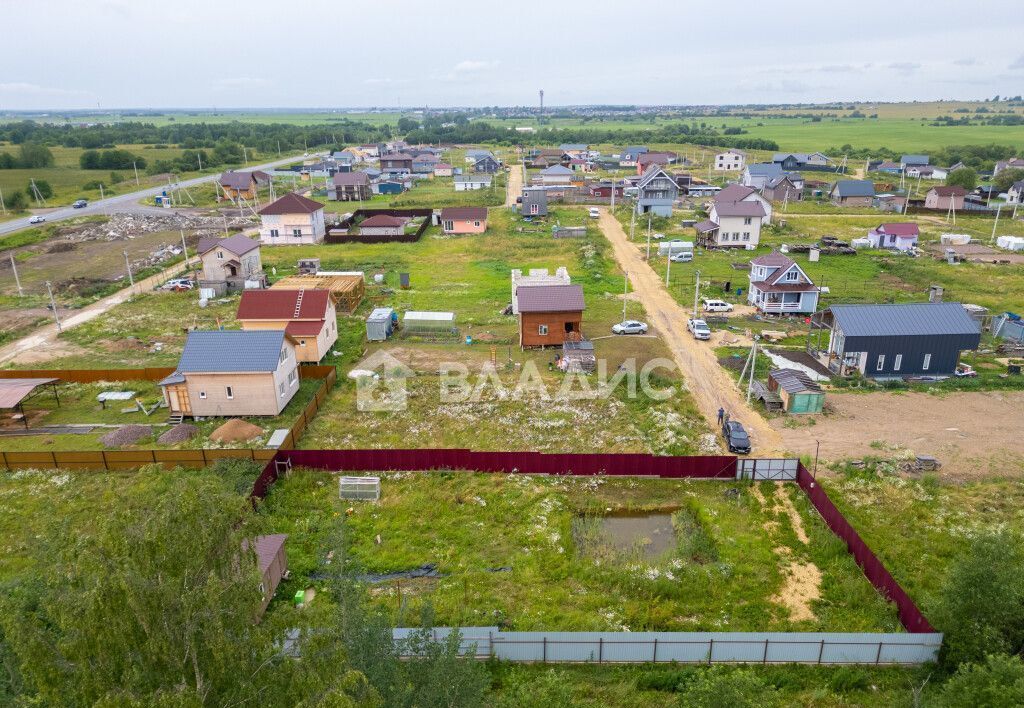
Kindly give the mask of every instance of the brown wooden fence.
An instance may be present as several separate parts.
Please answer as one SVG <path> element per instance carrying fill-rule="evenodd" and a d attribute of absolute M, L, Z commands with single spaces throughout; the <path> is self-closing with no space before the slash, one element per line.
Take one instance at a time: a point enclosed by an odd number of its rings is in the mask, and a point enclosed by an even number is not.
<path fill-rule="evenodd" d="M 219 459 L 238 458 L 267 462 L 273 459 L 276 449 L 188 449 L 172 450 L 150 449 L 114 451 L 52 451 L 0 452 L 0 467 L 8 470 L 48 468 L 63 468 L 109 470 L 126 470 L 149 464 L 158 463 L 169 469 L 178 466 L 202 468 Z M 20 378 L 24 377 L 59 378 L 65 381 L 75 382 L 159 380 L 172 373 L 173 369 L 148 368 L 143 369 L 77 370 L 34 370 L 0 371 L 0 378 Z M 286 449 L 295 447 L 309 423 L 317 413 L 337 379 L 335 366 L 300 366 L 300 379 L 318 379 L 322 382 L 289 431 L 282 447 Z"/>

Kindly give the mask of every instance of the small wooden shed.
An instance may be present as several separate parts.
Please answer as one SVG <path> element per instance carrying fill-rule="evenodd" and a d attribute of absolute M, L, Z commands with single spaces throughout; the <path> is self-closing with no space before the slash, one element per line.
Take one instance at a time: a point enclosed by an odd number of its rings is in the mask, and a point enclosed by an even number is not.
<path fill-rule="evenodd" d="M 260 616 L 264 613 L 272 598 L 280 582 L 287 575 L 287 557 L 285 549 L 286 533 L 256 536 L 252 545 L 256 556 L 261 579 L 259 588 L 261 597 L 261 603 L 259 609 Z M 249 550 L 249 541 L 245 540 L 243 544 L 243 550 Z"/>
<path fill-rule="evenodd" d="M 783 403 L 784 410 L 791 414 L 813 414 L 822 413 L 825 395 L 821 387 L 802 371 L 795 369 L 776 369 L 769 372 L 768 379 L 768 390 L 778 393 Z"/>

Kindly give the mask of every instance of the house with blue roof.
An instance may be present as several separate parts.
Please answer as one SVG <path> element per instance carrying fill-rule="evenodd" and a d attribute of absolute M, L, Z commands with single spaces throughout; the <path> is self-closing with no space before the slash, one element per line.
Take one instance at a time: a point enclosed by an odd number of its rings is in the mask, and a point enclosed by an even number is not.
<path fill-rule="evenodd" d="M 784 171 L 781 165 L 776 163 L 751 163 L 746 165 L 741 176 L 740 184 L 744 186 L 759 190 L 763 189 L 767 182 L 772 179 L 783 176 Z"/>
<path fill-rule="evenodd" d="M 299 390 L 299 372 L 294 339 L 283 330 L 215 330 L 189 332 L 180 360 L 174 372 L 159 382 L 172 420 L 179 423 L 183 417 L 204 418 L 209 417 L 276 416 L 283 410 Z"/>

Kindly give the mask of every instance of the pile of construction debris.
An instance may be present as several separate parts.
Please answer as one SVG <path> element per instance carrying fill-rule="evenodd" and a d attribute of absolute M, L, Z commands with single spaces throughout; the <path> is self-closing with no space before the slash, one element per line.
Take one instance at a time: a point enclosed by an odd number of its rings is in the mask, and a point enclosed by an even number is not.
<path fill-rule="evenodd" d="M 109 241 L 130 240 L 147 233 L 184 230 L 193 234 L 188 236 L 188 241 L 196 241 L 201 237 L 217 236 L 223 233 L 225 228 L 225 219 L 221 217 L 212 217 L 193 214 L 176 213 L 164 215 L 160 214 L 122 214 L 112 215 L 104 222 L 91 222 L 61 227 L 58 234 L 61 240 L 75 242 L 104 240 Z M 237 231 L 252 227 L 253 221 L 249 218 L 229 217 L 226 223 L 228 230 Z"/>

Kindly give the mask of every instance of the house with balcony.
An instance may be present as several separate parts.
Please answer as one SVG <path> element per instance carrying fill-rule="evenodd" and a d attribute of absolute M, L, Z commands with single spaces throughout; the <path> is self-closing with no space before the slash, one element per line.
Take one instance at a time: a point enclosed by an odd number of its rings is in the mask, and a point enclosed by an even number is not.
<path fill-rule="evenodd" d="M 721 201 L 715 200 L 709 210 L 709 218 L 696 224 L 697 238 L 699 244 L 708 248 L 738 248 L 753 249 L 758 245 L 762 224 L 767 218 L 765 210 L 760 201 Z"/>
<path fill-rule="evenodd" d="M 674 178 L 658 165 L 654 164 L 645 171 L 637 183 L 637 191 L 636 210 L 637 214 L 650 214 L 666 217 L 671 216 L 673 205 L 679 194 L 679 188 Z"/>
<path fill-rule="evenodd" d="M 324 206 L 319 202 L 307 198 L 296 193 L 288 193 L 257 212 L 261 216 L 260 239 L 264 245 L 308 245 L 317 244 L 323 241 L 326 231 L 324 215 Z"/>
<path fill-rule="evenodd" d="M 815 313 L 817 306 L 819 289 L 797 263 L 778 251 L 752 260 L 749 278 L 748 303 L 764 314 L 782 314 Z"/>

